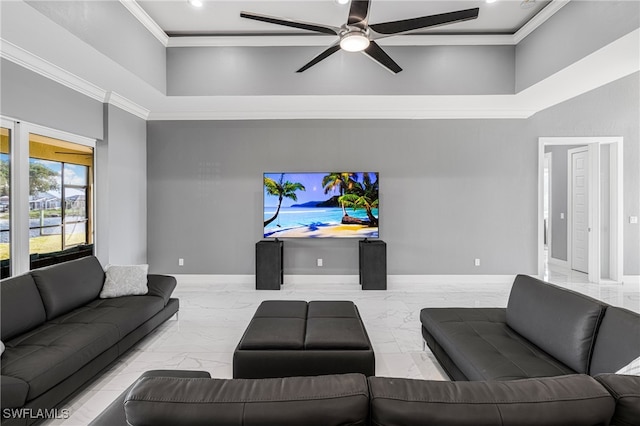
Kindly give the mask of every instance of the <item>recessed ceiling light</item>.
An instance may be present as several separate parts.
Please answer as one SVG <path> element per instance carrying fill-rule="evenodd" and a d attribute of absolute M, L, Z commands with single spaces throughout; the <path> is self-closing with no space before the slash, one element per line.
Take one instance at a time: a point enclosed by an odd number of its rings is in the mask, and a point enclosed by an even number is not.
<path fill-rule="evenodd" d="M 486 0 L 486 3 L 490 3 L 488 4 L 496 2 L 498 0 Z"/>
<path fill-rule="evenodd" d="M 335 0 L 336 2 L 337 3 L 341 5 L 344 5 L 348 3 L 350 1 L 348 0 Z"/>
<path fill-rule="evenodd" d="M 189 4 L 195 7 L 199 7 L 198 8 L 203 6 L 203 1 L 201 0 L 187 0 Z"/>

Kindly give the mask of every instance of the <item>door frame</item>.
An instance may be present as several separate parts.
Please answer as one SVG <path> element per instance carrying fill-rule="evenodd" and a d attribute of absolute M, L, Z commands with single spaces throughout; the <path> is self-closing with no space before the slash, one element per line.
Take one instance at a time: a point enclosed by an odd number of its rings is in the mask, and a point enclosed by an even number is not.
<path fill-rule="evenodd" d="M 538 137 L 538 275 L 544 276 L 544 172 L 544 147 L 552 145 L 584 145 L 588 146 L 589 226 L 593 230 L 589 234 L 589 282 L 601 283 L 608 280 L 600 276 L 601 263 L 600 244 L 601 233 L 600 226 L 600 147 L 605 144 L 610 146 L 610 238 L 610 281 L 621 283 L 623 279 L 623 226 L 624 222 L 623 213 L 623 137 Z"/>

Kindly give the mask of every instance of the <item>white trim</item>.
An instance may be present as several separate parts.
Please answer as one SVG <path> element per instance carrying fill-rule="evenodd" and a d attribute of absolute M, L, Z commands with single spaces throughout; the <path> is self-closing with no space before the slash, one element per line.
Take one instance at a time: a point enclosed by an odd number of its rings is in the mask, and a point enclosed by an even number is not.
<path fill-rule="evenodd" d="M 168 275 L 175 277 L 179 284 L 232 284 L 236 285 L 241 284 L 255 284 L 255 275 L 233 274 L 173 274 L 169 273 Z"/>
<path fill-rule="evenodd" d="M 610 279 L 616 282 L 620 281 L 618 277 L 623 276 L 624 260 L 623 230 L 624 220 L 623 200 L 624 196 L 623 180 L 624 164 L 622 155 L 624 143 L 624 137 L 538 137 L 538 160 L 538 257 L 538 264 L 539 276 L 544 276 L 544 250 L 542 225 L 543 217 L 543 181 L 544 145 L 577 145 L 598 146 L 598 152 L 601 145 L 607 144 L 611 146 L 611 163 L 610 167 L 611 181 L 610 193 L 612 198 L 611 209 L 610 245 L 611 249 L 610 258 Z M 567 268 L 570 268 L 571 250 L 570 238 L 571 228 L 569 220 L 571 216 L 568 212 L 567 217 L 568 242 L 567 247 Z M 604 283 L 607 279 L 603 279 L 598 276 L 594 282 Z M 600 257 L 599 246 L 595 253 Z M 570 198 L 570 190 L 566 196 Z M 570 201 L 568 201 L 568 209 L 570 209 Z M 568 163 L 570 163 L 570 156 L 568 156 Z M 601 206 L 597 206 L 598 212 Z"/>
<path fill-rule="evenodd" d="M 135 0 L 120 0 L 121 4 L 161 43 L 165 47 L 167 47 L 170 39 L 164 31 L 144 10 Z"/>
<path fill-rule="evenodd" d="M 33 54 L 26 50 L 0 37 L 0 56 L 25 68 L 52 80 L 100 102 L 104 102 L 106 91 L 86 80 L 73 74 L 54 64 Z"/>
<path fill-rule="evenodd" d="M 505 285 L 513 283 L 516 275 L 387 275 L 388 289 L 393 290 L 421 288 L 427 285 L 473 284 L 486 285 Z M 167 274 L 174 276 L 180 284 L 186 285 L 197 284 L 226 285 L 224 284 L 239 285 L 250 285 L 255 286 L 255 275 L 238 274 L 234 275 L 210 274 Z M 283 288 L 288 285 L 338 284 L 349 286 L 358 285 L 359 279 L 358 275 L 319 275 L 285 274 Z"/>
<path fill-rule="evenodd" d="M 14 124 L 15 133 L 11 150 L 11 175 L 12 179 L 11 190 L 11 232 L 12 276 L 20 275 L 30 270 L 29 245 L 29 163 L 29 135 L 28 124 L 17 121 Z"/>
<path fill-rule="evenodd" d="M 588 227 L 589 225 L 589 255 L 588 259 L 589 263 L 589 281 L 598 283 L 602 280 L 601 271 L 601 231 L 601 160 L 601 152 L 599 143 L 593 143 L 588 146 L 588 159 L 589 163 L 588 172 L 588 184 L 589 198 L 588 202 L 589 214 Z"/>
<path fill-rule="evenodd" d="M 624 275 L 623 278 L 623 284 L 628 285 L 640 285 L 640 275 Z"/>
<path fill-rule="evenodd" d="M 553 161 L 553 157 L 552 152 L 544 152 L 544 158 L 548 165 L 548 189 L 547 193 L 548 201 L 548 216 L 547 231 L 545 236 L 547 240 L 547 247 L 548 259 L 551 260 L 552 248 L 552 240 L 553 232 L 552 228 L 553 216 L 553 206 L 552 199 L 553 191 L 552 187 L 553 177 L 552 171 Z"/>
<path fill-rule="evenodd" d="M 513 36 L 513 44 L 518 44 L 525 38 L 534 31 L 569 2 L 571 0 L 554 0 L 544 8 L 516 32 Z"/>
<path fill-rule="evenodd" d="M 82 136 L 67 132 L 35 124 L 22 121 L 23 125 L 27 126 L 28 133 L 31 133 L 78 144 L 95 148 L 96 139 Z"/>
<path fill-rule="evenodd" d="M 140 118 L 147 120 L 151 111 L 141 106 L 119 94 L 112 91 L 107 93 L 105 98 L 105 102 L 115 106 Z"/>
<path fill-rule="evenodd" d="M 304 46 L 328 46 L 337 40 L 337 36 L 323 35 L 277 35 L 241 36 L 200 36 L 170 37 L 167 47 L 281 47 Z M 481 45 L 515 45 L 514 36 L 507 34 L 453 34 L 449 35 L 439 34 L 427 35 L 422 34 L 418 35 L 402 35 L 381 39 L 376 42 L 382 46 L 438 46 L 451 45 L 455 46 L 464 45 L 468 46 Z"/>

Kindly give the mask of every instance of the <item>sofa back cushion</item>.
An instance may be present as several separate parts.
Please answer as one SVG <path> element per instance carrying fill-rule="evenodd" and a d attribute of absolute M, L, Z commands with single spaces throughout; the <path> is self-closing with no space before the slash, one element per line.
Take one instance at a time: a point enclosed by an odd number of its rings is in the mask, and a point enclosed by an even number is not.
<path fill-rule="evenodd" d="M 614 412 L 615 400 L 595 379 L 585 375 L 570 375 L 541 378 L 504 381 L 435 381 L 380 377 L 369 377 L 371 424 L 382 426 L 421 426 L 432 425 L 443 426 L 476 425 L 525 425 L 529 426 L 564 425 L 580 426 L 606 425 Z"/>
<path fill-rule="evenodd" d="M 97 258 L 93 256 L 87 257 L 31 271 L 32 275 L 40 293 L 45 307 L 47 321 L 55 318 L 87 303 L 97 298 L 103 286 L 105 274 Z"/>
<path fill-rule="evenodd" d="M 247 425 L 366 426 L 369 409 L 369 394 L 366 376 L 359 374 L 258 379 L 193 379 L 162 377 L 147 377 L 139 379 L 125 398 L 124 407 L 128 424 L 133 426 L 144 425 L 164 426 L 185 425 Z"/>
<path fill-rule="evenodd" d="M 606 311 L 596 337 L 589 374 L 593 376 L 603 373 L 614 373 L 632 361 L 640 356 L 640 315 L 634 312 L 618 307 L 609 306 Z"/>
<path fill-rule="evenodd" d="M 555 286 L 529 276 L 517 275 L 510 294 L 506 312 L 506 321 L 509 326 L 528 340 L 570 368 L 579 373 L 587 373 L 591 354 L 599 324 L 607 306 L 606 304 L 581 294 Z"/>
<path fill-rule="evenodd" d="M 1 340 L 6 342 L 15 336 L 29 331 L 45 322 L 46 316 L 44 305 L 34 281 L 31 275 L 27 274 L 21 276 L 5 279 L 0 284 L 0 296 L 1 308 L 0 312 Z"/>

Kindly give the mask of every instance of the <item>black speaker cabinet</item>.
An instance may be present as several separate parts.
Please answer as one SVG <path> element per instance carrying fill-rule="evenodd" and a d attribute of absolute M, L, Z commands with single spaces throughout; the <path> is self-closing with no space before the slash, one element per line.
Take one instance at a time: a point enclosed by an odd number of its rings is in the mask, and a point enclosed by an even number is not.
<path fill-rule="evenodd" d="M 279 240 L 263 240 L 256 243 L 256 289 L 261 290 L 279 290 L 283 281 L 283 242 Z"/>
<path fill-rule="evenodd" d="M 386 242 L 379 240 L 359 240 L 359 270 L 360 282 L 363 290 L 387 290 L 387 285 L 386 247 Z"/>

